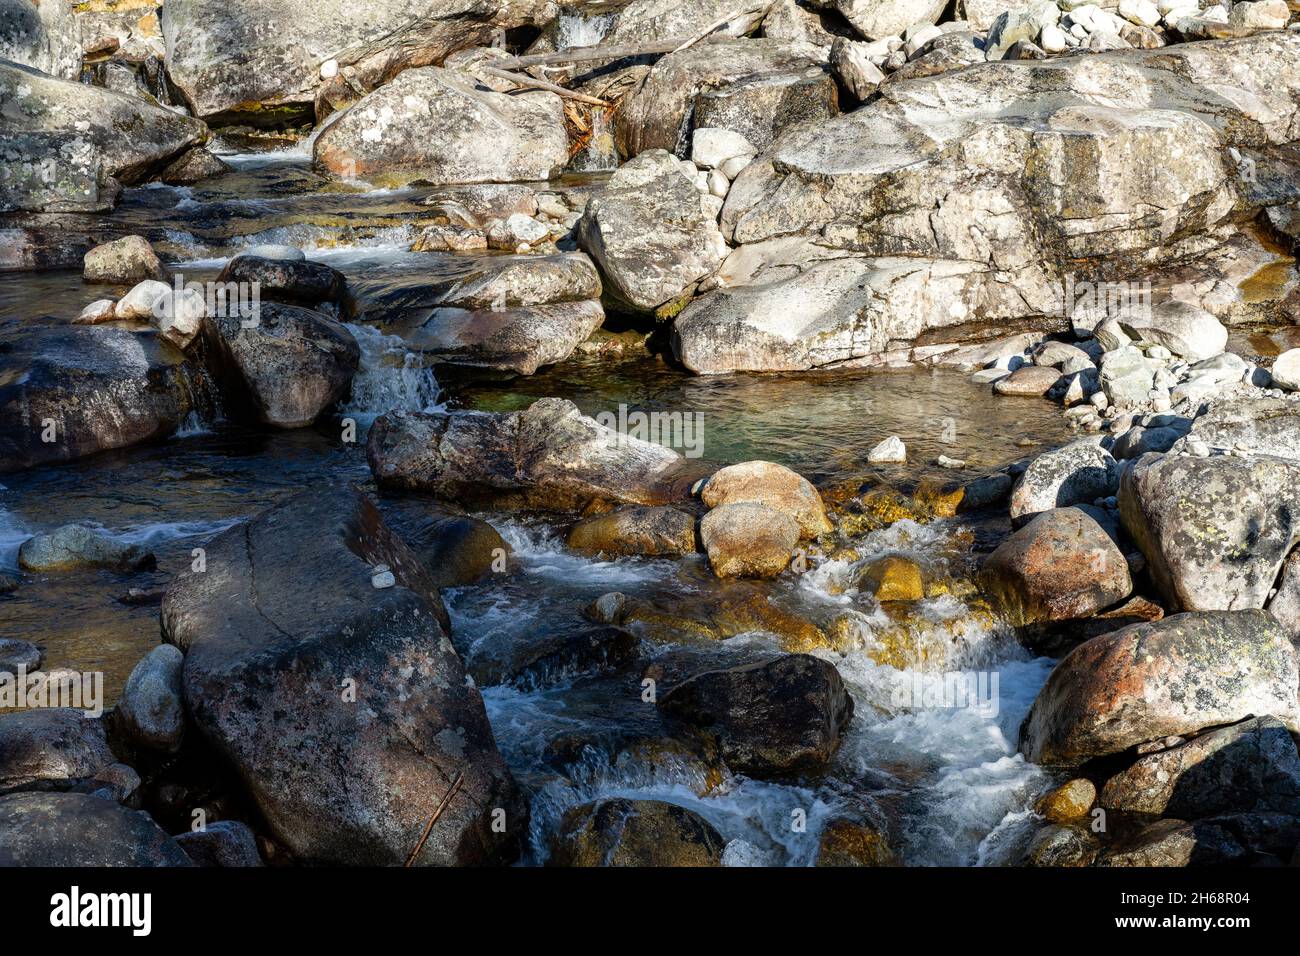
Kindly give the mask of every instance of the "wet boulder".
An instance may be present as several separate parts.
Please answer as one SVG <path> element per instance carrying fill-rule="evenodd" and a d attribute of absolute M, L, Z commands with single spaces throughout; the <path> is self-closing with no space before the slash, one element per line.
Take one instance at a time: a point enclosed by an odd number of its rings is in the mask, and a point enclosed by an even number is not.
<path fill-rule="evenodd" d="M 367 455 L 374 478 L 383 488 L 427 494 L 457 503 L 577 511 L 593 500 L 612 503 L 656 505 L 686 498 L 692 478 L 681 455 L 666 447 L 624 434 L 582 414 L 571 401 L 547 397 L 520 411 L 501 413 L 464 412 L 391 413 L 376 420 L 369 433 Z"/>
<path fill-rule="evenodd" d="M 820 771 L 830 761 L 853 714 L 854 704 L 833 664 L 808 655 L 794 654 L 738 667 L 696 674 L 659 696 L 660 711 L 716 739 L 726 763 L 734 771 L 757 777 L 778 776 Z"/>
<path fill-rule="evenodd" d="M 1125 471 L 1118 498 L 1123 525 L 1145 556 L 1152 579 L 1170 606 L 1186 610 L 1263 608 L 1285 559 L 1300 539 L 1300 463 L 1271 457 L 1216 456 L 1207 458 L 1148 454 Z"/>
<path fill-rule="evenodd" d="M 71 708 L 33 708 L 0 715 L 0 791 L 66 786 L 73 782 L 91 778 L 116 761 L 108 745 L 103 721 Z"/>
<path fill-rule="evenodd" d="M 768 578 L 777 576 L 788 566 L 795 555 L 801 535 L 798 523 L 787 513 L 765 504 L 747 501 L 720 504 L 709 511 L 700 522 L 699 540 L 708 556 L 710 567 L 719 578 Z"/>
<path fill-rule="evenodd" d="M 545 180 L 559 173 L 568 161 L 568 143 L 560 97 L 548 92 L 497 93 L 456 72 L 434 67 L 409 70 L 364 98 L 322 130 L 314 145 L 315 164 L 329 172 L 346 178 L 371 177 L 389 174 L 405 179 L 419 178 L 436 185 L 467 183 Z"/>
<path fill-rule="evenodd" d="M 471 865 L 508 861 L 526 830 L 526 809 L 495 744 L 482 701 L 447 636 L 445 610 L 425 566 L 387 526 L 371 502 L 352 489 L 336 486 L 301 494 L 220 535 L 207 545 L 206 570 L 179 575 L 168 591 L 161 610 L 164 638 L 185 652 L 182 681 L 189 718 L 232 768 L 278 840 L 303 862 L 362 865 Z M 375 568 L 386 565 L 391 586 L 382 586 Z"/>
<path fill-rule="evenodd" d="M 0 866 L 67 867 L 123 867 L 194 866 L 193 862 L 175 841 L 143 811 L 127 809 L 115 802 L 80 793 L 23 793 L 0 796 Z"/>
<path fill-rule="evenodd" d="M 662 801 L 615 798 L 575 807 L 566 814 L 552 843 L 548 865 L 578 867 L 627 866 L 637 867 L 719 867 L 726 841 L 706 820 L 688 809 Z"/>
<path fill-rule="evenodd" d="M 64 212 L 102 211 L 113 207 L 121 187 L 147 181 L 181 153 L 208 140 L 209 132 L 204 124 L 144 100 L 52 76 L 0 59 L 0 113 L 4 120 L 0 135 L 0 158 L 10 173 L 0 184 L 0 211 L 14 210 Z"/>
<path fill-rule="evenodd" d="M 1092 865 L 1100 848 L 1098 839 L 1084 826 L 1052 824 L 1037 832 L 1027 851 L 1025 865 L 1039 867 L 1078 867 Z"/>
<path fill-rule="evenodd" d="M 751 461 L 725 467 L 714 473 L 700 490 L 700 496 L 707 507 L 714 508 L 725 504 L 750 503 L 765 505 L 789 515 L 798 524 L 801 536 L 813 538 L 832 530 L 820 494 L 809 481 L 787 467 L 764 461 Z"/>
<path fill-rule="evenodd" d="M 203 407 L 197 370 L 186 362 L 182 353 L 163 343 L 155 333 L 102 326 L 45 327 L 11 336 L 0 349 L 0 472 L 77 459 L 108 449 L 121 448 L 163 438 L 174 432 L 194 409 Z"/>
<path fill-rule="evenodd" d="M 262 423 L 283 429 L 307 426 L 346 394 L 360 363 L 360 347 L 349 330 L 343 325 L 320 312 L 282 303 L 262 302 L 251 320 L 232 313 L 205 318 L 205 325 L 218 353 L 217 361 L 226 393 L 236 405 L 243 405 Z"/>
<path fill-rule="evenodd" d="M 696 518 L 693 514 L 667 506 L 627 506 L 610 512 L 581 519 L 570 528 L 566 537 L 566 546 L 580 552 L 605 555 L 681 556 L 697 552 Z"/>
<path fill-rule="evenodd" d="M 1077 508 L 1059 508 L 1041 513 L 999 545 L 985 560 L 980 573 L 981 589 L 993 598 L 1005 616 L 1018 625 L 1087 618 L 1124 599 L 1133 589 L 1127 560 L 1104 529 L 1090 515 Z"/>
<path fill-rule="evenodd" d="M 414 4 L 407 0 L 373 0 L 362 7 L 345 0 L 322 0 L 287 14 L 284 8 L 252 0 L 173 0 L 163 11 L 162 28 L 167 47 L 167 75 L 198 117 L 260 125 L 291 122 L 311 115 L 317 92 L 327 77 L 342 78 L 347 86 L 370 91 L 408 68 L 440 63 L 449 53 L 489 43 L 497 27 L 521 26 L 532 15 L 528 5 L 510 5 L 494 0 L 444 0 Z M 237 58 L 221 54 L 238 50 Z"/>
<path fill-rule="evenodd" d="M 15 638 L 0 638 L 0 673 L 16 674 L 21 669 L 29 672 L 37 670 L 40 666 L 43 658 L 40 650 L 35 644 Z"/>
<path fill-rule="evenodd" d="M 418 498 L 396 498 L 384 497 L 377 502 L 385 521 L 420 558 L 438 589 L 460 587 L 480 582 L 487 574 L 507 571 L 511 547 L 490 523 Z"/>
<path fill-rule="evenodd" d="M 122 541 L 86 525 L 70 524 L 59 527 L 52 532 L 35 535 L 20 546 L 18 558 L 20 567 L 35 572 L 57 572 L 88 568 L 105 568 L 122 571 L 151 569 L 156 563 L 153 555 L 142 547 Z"/>
<path fill-rule="evenodd" d="M 1158 738 L 1188 734 L 1211 726 L 1236 722 L 1256 714 L 1271 714 L 1292 730 L 1300 729 L 1299 674 L 1295 649 L 1281 627 L 1265 611 L 1217 611 L 1177 614 L 1154 622 L 1137 624 L 1084 642 L 1057 664 L 1022 725 L 1020 751 L 1035 763 L 1076 765 L 1093 758 L 1114 754 Z"/>
<path fill-rule="evenodd" d="M 0 58 L 24 65 L 62 79 L 75 81 L 79 79 L 83 61 L 81 34 L 78 21 L 69 4 L 57 2 L 33 2 L 29 0 L 0 0 Z"/>
<path fill-rule="evenodd" d="M 603 286 L 593 262 L 581 252 L 539 256 L 498 256 L 480 259 L 469 269 L 453 276 L 412 279 L 369 299 L 365 318 L 377 320 L 384 330 L 400 334 L 410 347 L 420 351 L 441 371 L 457 377 L 531 375 L 541 367 L 564 360 L 603 323 L 605 316 L 599 300 Z"/>
<path fill-rule="evenodd" d="M 1031 462 L 1012 489 L 1010 511 L 1014 523 L 1022 523 L 1043 512 L 1078 504 L 1089 504 L 1099 498 L 1105 498 L 1116 493 L 1120 479 L 1120 468 L 1112 455 L 1093 438 L 1084 438 L 1038 456 Z"/>
<path fill-rule="evenodd" d="M 126 736 L 137 746 L 166 753 L 175 753 L 180 747 L 185 729 L 181 679 L 183 656 L 175 646 L 163 644 L 155 648 L 138 663 L 129 676 L 116 709 L 117 719 Z"/>
<path fill-rule="evenodd" d="M 230 167 L 209 149 L 204 147 L 197 147 L 188 151 L 168 165 L 159 176 L 160 180 L 169 185 L 189 185 L 209 179 L 229 171 Z"/>
<path fill-rule="evenodd" d="M 232 258 L 225 266 L 215 282 L 222 283 L 245 283 L 256 286 L 259 297 L 313 309 L 328 305 L 337 317 L 344 312 L 348 297 L 347 279 L 339 271 L 323 263 L 306 260 L 274 259 L 244 254 Z"/>
<path fill-rule="evenodd" d="M 578 243 L 591 255 L 605 277 L 604 290 L 613 307 L 629 312 L 650 313 L 664 309 L 675 310 L 700 280 L 714 271 L 722 261 L 725 245 L 714 219 L 704 214 L 696 185 L 684 174 L 678 161 L 670 153 L 658 149 L 644 152 L 615 172 L 602 190 L 590 198 L 577 228 Z"/>
<path fill-rule="evenodd" d="M 1256 717 L 1228 727 L 1207 731 L 1184 743 L 1140 757 L 1132 766 L 1110 778 L 1101 792 L 1101 806 L 1109 809 L 1193 819 L 1237 811 L 1273 811 L 1300 815 L 1300 756 L 1289 730 L 1274 717 Z"/>

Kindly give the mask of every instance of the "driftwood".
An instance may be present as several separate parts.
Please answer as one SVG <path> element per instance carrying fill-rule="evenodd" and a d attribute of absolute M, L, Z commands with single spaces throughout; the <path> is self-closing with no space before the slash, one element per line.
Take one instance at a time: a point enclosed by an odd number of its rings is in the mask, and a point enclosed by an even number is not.
<path fill-rule="evenodd" d="M 607 102 L 598 98 L 570 90 L 562 86 L 529 76 L 507 71 L 494 66 L 479 65 L 474 67 L 475 71 L 512 82 L 520 86 L 548 91 L 565 98 L 604 108 L 610 106 Z"/>
<path fill-rule="evenodd" d="M 555 65 L 585 62 L 596 60 L 615 60 L 630 57 L 671 53 L 683 43 L 690 41 L 689 36 L 649 42 L 575 48 L 567 51 L 545 54 L 536 54 L 500 59 L 494 64 L 497 68 L 509 70 L 523 69 L 535 66 Z"/>
<path fill-rule="evenodd" d="M 435 824 L 455 795 L 460 789 L 463 777 L 463 772 L 458 772 L 451 786 L 445 794 L 432 815 L 417 844 L 405 862 L 404 867 L 412 867 L 428 839 Z"/>

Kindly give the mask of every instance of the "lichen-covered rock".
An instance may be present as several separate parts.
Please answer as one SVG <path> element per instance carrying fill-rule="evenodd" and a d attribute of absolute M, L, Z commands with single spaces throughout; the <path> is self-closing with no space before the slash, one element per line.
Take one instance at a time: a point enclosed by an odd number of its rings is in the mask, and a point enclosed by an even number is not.
<path fill-rule="evenodd" d="M 1120 481 L 1120 468 L 1112 456 L 1095 438 L 1084 438 L 1039 456 L 1032 461 L 1012 489 L 1010 511 L 1013 522 L 1020 524 L 1043 512 L 1078 504 L 1087 504 L 1115 493 Z"/>
<path fill-rule="evenodd" d="M 82 65 L 82 42 L 78 21 L 68 3 L 55 0 L 0 0 L 0 58 L 24 65 L 65 80 L 78 81 Z"/>
<path fill-rule="evenodd" d="M 1220 456 L 1206 458 L 1148 454 L 1125 471 L 1118 497 L 1123 525 L 1146 558 L 1151 577 L 1170 607 L 1187 610 L 1263 608 L 1287 556 L 1300 539 L 1300 463 L 1279 458 Z"/>
<path fill-rule="evenodd" d="M 758 777 L 814 772 L 824 767 L 838 746 L 841 734 L 853 716 L 854 704 L 832 664 L 809 655 L 795 654 L 743 666 L 697 674 L 661 695 L 657 704 L 663 712 L 715 737 L 728 766 L 735 771 Z"/>
<path fill-rule="evenodd" d="M 1132 592 L 1132 581 L 1125 557 L 1103 528 L 1088 514 L 1077 508 L 1059 508 L 1041 513 L 1007 539 L 985 560 L 980 575 L 981 588 L 995 600 L 1004 615 L 1018 625 L 1087 618 L 1124 599 Z"/>
<path fill-rule="evenodd" d="M 650 312 L 677 303 L 698 281 L 715 270 L 721 262 L 725 245 L 714 220 L 704 214 L 696 185 L 684 175 L 677 160 L 663 150 L 648 150 L 618 169 L 600 192 L 590 198 L 577 228 L 578 241 L 597 263 L 605 279 L 604 290 L 614 305 L 630 312 Z"/>
<path fill-rule="evenodd" d="M 548 397 L 521 411 L 504 413 L 456 412 L 422 413 L 391 413 L 378 419 L 369 432 L 367 454 L 371 469 L 379 485 L 395 490 L 424 493 L 458 503 L 577 511 L 593 500 L 629 504 L 662 504 L 686 498 L 692 480 L 681 455 L 666 447 L 623 434 L 581 414 L 573 402 Z"/>
<path fill-rule="evenodd" d="M 861 820 L 845 818 L 837 818 L 828 822 L 821 832 L 816 863 L 817 867 L 869 867 L 891 865 L 896 861 L 886 836 L 879 828 Z"/>
<path fill-rule="evenodd" d="M 1092 865 L 1100 849 L 1100 842 L 1089 830 L 1080 826 L 1052 824 L 1039 831 L 1035 836 L 1026 854 L 1026 865 L 1041 867 L 1079 867 Z"/>
<path fill-rule="evenodd" d="M 1264 611 L 1180 613 L 1158 621 L 1133 625 L 1088 641 L 1073 650 L 1054 669 L 1022 725 L 1020 749 L 1032 762 L 1073 766 L 1093 758 L 1113 754 L 1158 738 L 1191 733 L 1206 727 L 1239 721 L 1255 714 L 1271 714 L 1292 730 L 1300 729 L 1300 672 L 1294 647 L 1277 622 Z"/>
<path fill-rule="evenodd" d="M 174 0 L 163 7 L 162 23 L 168 76 L 197 116 L 257 124 L 286 122 L 310 115 L 326 62 L 333 62 L 336 76 L 362 90 L 371 90 L 409 68 L 439 63 L 453 51 L 488 44 L 496 28 L 526 24 L 533 12 L 530 4 L 511 4 L 495 0 L 368 0 L 363 5 L 350 0 L 320 0 L 309 7 L 290 7 L 253 0 Z"/>
<path fill-rule="evenodd" d="M 85 525 L 68 524 L 49 532 L 36 535 L 23 542 L 18 553 L 19 565 L 26 570 L 46 573 L 88 568 L 105 568 L 124 571 L 146 569 L 155 565 L 154 556 L 141 546 L 125 542 Z"/>
<path fill-rule="evenodd" d="M 254 320 L 245 320 L 235 313 L 208 317 L 204 322 L 217 348 L 226 393 L 234 406 L 245 406 L 257 420 L 278 428 L 296 428 L 308 425 L 346 394 L 360 363 L 360 348 L 350 331 L 340 323 L 317 311 L 281 303 L 261 302 Z"/>
<path fill-rule="evenodd" d="M 68 867 L 126 867 L 189 866 L 195 865 L 178 844 L 143 811 L 127 809 L 115 802 L 80 793 L 16 793 L 0 797 L 0 867 L 19 866 L 59 868 Z"/>
<path fill-rule="evenodd" d="M 526 809 L 498 751 L 479 694 L 467 677 L 445 630 L 446 613 L 426 568 L 384 523 L 376 507 L 354 490 L 336 486 L 300 494 L 208 542 L 206 571 L 183 573 L 169 587 L 161 612 L 164 638 L 184 650 L 183 697 L 193 723 L 231 766 L 277 839 L 305 863 L 400 865 L 411 857 L 421 865 L 484 864 L 509 860 L 526 830 Z M 374 588 L 371 576 L 382 563 L 396 579 L 393 587 Z M 440 805 L 443 809 L 424 844 L 421 837 Z M 302 581 L 312 581 L 311 600 L 304 603 Z"/>
<path fill-rule="evenodd" d="M 417 178 L 440 184 L 546 180 L 559 173 L 568 160 L 568 146 L 560 97 L 548 92 L 498 93 L 477 85 L 462 74 L 436 67 L 409 70 L 364 98 L 323 129 L 313 146 L 315 163 L 335 175 L 352 178 L 394 174 L 405 180 Z"/>
<path fill-rule="evenodd" d="M 1300 757 L 1290 733 L 1280 721 L 1268 716 L 1253 718 L 1231 726 L 1205 732 L 1185 743 L 1141 757 L 1133 765 L 1108 780 L 1102 791 L 1100 805 L 1110 809 L 1194 819 L 1235 811 L 1273 811 L 1300 815 Z"/>
<path fill-rule="evenodd" d="M 1300 462 L 1300 404 L 1283 399 L 1261 397 L 1250 399 L 1233 399 L 1212 402 L 1193 420 L 1188 434 L 1190 440 L 1198 440 L 1211 449 L 1235 449 L 1249 454 L 1282 458 Z"/>
<path fill-rule="evenodd" d="M 936 23 L 946 6 L 943 0 L 820 0 L 817 6 L 824 6 L 837 11 L 865 38 L 873 40 L 902 35 L 907 28 L 919 23 Z"/>
<path fill-rule="evenodd" d="M 615 798 L 575 807 L 566 814 L 552 843 L 548 865 L 579 867 L 625 866 L 642 867 L 719 867 L 726 842 L 716 830 L 696 813 L 679 806 L 660 801 Z"/>
<path fill-rule="evenodd" d="M 203 123 L 135 97 L 55 77 L 0 59 L 0 162 L 8 174 L 0 179 L 0 211 L 86 212 L 107 210 L 115 203 L 121 186 L 145 182 L 181 153 L 208 140 L 209 133 Z"/>
<path fill-rule="evenodd" d="M 1085 778 L 1075 778 L 1051 790 L 1034 803 L 1034 811 L 1052 823 L 1067 824 L 1077 821 L 1087 816 L 1097 798 L 1096 786 Z"/>
<path fill-rule="evenodd" d="M 566 546 L 585 553 L 611 555 L 679 556 L 696 553 L 697 548 L 695 515 L 670 507 L 629 506 L 604 514 L 583 518 L 570 528 L 566 537 Z"/>

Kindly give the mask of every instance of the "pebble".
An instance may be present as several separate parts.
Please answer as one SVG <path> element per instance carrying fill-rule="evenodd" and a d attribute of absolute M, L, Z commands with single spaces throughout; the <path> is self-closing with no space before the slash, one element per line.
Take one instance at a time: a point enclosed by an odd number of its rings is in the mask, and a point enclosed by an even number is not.
<path fill-rule="evenodd" d="M 395 577 L 390 568 L 386 565 L 381 564 L 375 566 L 372 571 L 371 584 L 376 589 L 384 589 L 393 587 L 396 582 Z"/>
<path fill-rule="evenodd" d="M 941 454 L 936 460 L 936 464 L 941 467 L 952 469 L 962 468 L 966 466 L 966 460 L 951 458 Z"/>
<path fill-rule="evenodd" d="M 873 463 L 901 463 L 906 461 L 906 448 L 902 440 L 897 436 L 891 436 L 878 443 L 868 454 L 868 462 Z"/>

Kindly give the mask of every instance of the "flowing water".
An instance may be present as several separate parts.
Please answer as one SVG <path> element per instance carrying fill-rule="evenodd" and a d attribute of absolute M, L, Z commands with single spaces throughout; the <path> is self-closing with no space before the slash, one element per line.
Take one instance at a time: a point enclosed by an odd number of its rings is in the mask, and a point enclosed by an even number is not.
<path fill-rule="evenodd" d="M 549 837 L 566 809 L 597 796 L 651 796 L 691 807 L 728 838 L 728 864 L 809 864 L 815 859 L 822 824 L 848 808 L 886 822 L 901 863 L 976 864 L 1010 860 L 1028 832 L 1026 807 L 1048 776 L 1015 754 L 1018 725 L 1052 664 L 1021 649 L 1001 624 L 958 588 L 935 591 L 902 620 L 853 586 L 861 566 L 883 554 L 907 554 L 939 579 L 966 579 L 989 530 L 955 518 L 924 524 L 907 519 L 856 531 L 833 553 L 813 553 L 807 571 L 758 586 L 764 603 L 843 637 L 811 651 L 834 662 L 855 696 L 856 714 L 829 773 L 815 780 L 774 783 L 714 774 L 690 755 L 655 744 L 653 709 L 641 701 L 642 666 L 583 675 L 553 671 L 503 683 L 493 669 L 521 644 L 587 627 L 581 611 L 611 590 L 703 608 L 726 592 L 697 558 L 600 560 L 571 553 L 554 515 L 482 513 L 511 543 L 516 558 L 510 573 L 446 594 L 455 640 L 483 693 L 500 747 L 519 778 L 535 793 L 528 862 L 544 862 Z M 1070 439 L 1057 408 L 1036 400 L 994 399 L 959 371 L 907 370 L 791 376 L 693 377 L 653 357 L 577 357 L 528 379 L 444 389 L 400 338 L 369 324 L 366 306 L 397 285 L 469 268 L 473 259 L 407 251 L 428 190 L 377 191 L 318 178 L 301 147 L 233 158 L 231 174 L 190 188 L 133 188 L 110 217 L 64 217 L 63 225 L 114 235 L 142 232 L 190 279 L 214 275 L 229 255 L 254 242 L 290 242 L 345 272 L 357 296 L 360 316 L 351 327 L 363 350 L 362 369 L 341 414 L 365 426 L 390 408 L 514 409 L 544 395 L 570 398 L 587 414 L 661 411 L 698 416 L 699 452 L 717 463 L 764 459 L 789 465 L 826 489 L 874 483 L 912 484 L 955 476 L 934 464 L 940 454 L 968 462 L 961 475 L 979 474 Z M 337 416 L 312 428 L 266 434 L 218 420 L 194 421 L 167 442 L 0 478 L 0 573 L 17 574 L 17 547 L 29 534 L 83 521 L 155 551 L 157 571 L 21 575 L 21 587 L 0 599 L 0 635 L 34 641 L 45 652 L 46 666 L 101 671 L 112 700 L 134 665 L 159 640 L 158 606 L 120 601 L 129 589 L 159 589 L 211 537 L 292 493 L 342 479 L 369 486 L 363 441 L 341 442 Z M 0 337 L 30 324 L 65 322 L 93 298 L 122 291 L 84 287 L 76 272 L 48 272 L 0 281 Z M 653 630 L 642 634 L 644 656 L 678 667 L 683 655 L 737 663 L 783 645 L 775 633 L 759 629 L 722 640 L 686 639 Z M 997 678 L 993 710 L 919 705 L 898 695 L 914 675 L 975 671 Z M 882 471 L 866 464 L 867 451 L 891 433 L 907 441 L 910 463 Z"/>

